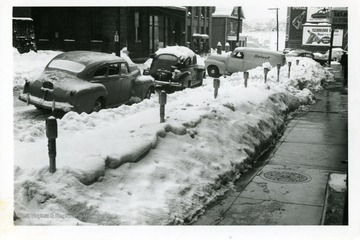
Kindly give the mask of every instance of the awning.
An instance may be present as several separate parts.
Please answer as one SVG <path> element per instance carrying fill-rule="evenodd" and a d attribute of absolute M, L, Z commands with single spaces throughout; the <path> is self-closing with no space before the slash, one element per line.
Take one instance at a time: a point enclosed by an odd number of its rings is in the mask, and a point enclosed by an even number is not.
<path fill-rule="evenodd" d="M 236 41 L 237 40 L 237 36 L 227 36 L 227 41 Z M 239 41 L 246 41 L 246 38 L 248 37 L 244 36 L 239 36 Z"/>
<path fill-rule="evenodd" d="M 209 36 L 206 34 L 202 34 L 194 33 L 193 36 L 194 37 L 196 38 L 209 39 Z"/>

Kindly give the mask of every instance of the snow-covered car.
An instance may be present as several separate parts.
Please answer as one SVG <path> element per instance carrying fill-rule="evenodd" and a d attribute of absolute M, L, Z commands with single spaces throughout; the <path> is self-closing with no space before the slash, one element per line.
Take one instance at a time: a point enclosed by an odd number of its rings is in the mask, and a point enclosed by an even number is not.
<path fill-rule="evenodd" d="M 163 86 L 167 86 L 183 88 L 197 86 L 202 85 L 205 71 L 204 67 L 198 64 L 197 63 L 197 58 L 194 52 L 187 47 L 179 46 L 168 46 L 168 47 L 159 49 L 152 57 L 152 62 L 149 68 L 145 69 L 143 73 L 145 75 L 151 75 L 155 80 L 155 84 L 159 87 Z"/>
<path fill-rule="evenodd" d="M 79 113 L 84 112 L 88 113 L 110 107 L 116 107 L 129 102 L 132 96 L 140 99 L 149 98 L 155 87 L 153 78 L 149 76 L 142 76 L 136 65 L 129 65 L 127 61 L 117 56 L 105 53 L 86 51 L 72 51 L 59 54 L 52 59 L 46 66 L 42 74 L 38 79 L 31 81 L 26 81 L 23 92 L 19 97 L 20 100 L 36 106 L 39 109 L 45 109 L 58 110 L 66 112 L 71 111 L 75 111 Z"/>
<path fill-rule="evenodd" d="M 323 8 L 325 9 L 321 9 L 317 11 L 318 12 L 312 14 L 311 17 L 314 18 L 321 19 L 330 17 L 329 16 L 329 9 Z"/>
<path fill-rule="evenodd" d="M 275 66 L 278 64 L 284 65 L 286 62 L 285 55 L 282 53 L 274 51 L 256 48 L 238 47 L 230 54 L 226 53 L 221 55 L 214 54 L 209 56 L 205 61 L 205 66 L 207 70 L 209 76 L 213 77 L 217 77 L 224 74 L 231 74 L 235 72 L 241 72 L 258 67 L 267 62 L 271 64 L 269 65 Z"/>
<path fill-rule="evenodd" d="M 344 51 L 342 48 L 332 48 L 332 53 L 331 60 L 338 61 L 336 60 L 340 60 L 342 55 L 343 55 Z M 323 55 L 328 58 L 329 56 L 330 51 L 328 49 L 327 52 Z"/>
<path fill-rule="evenodd" d="M 298 50 L 293 50 L 289 52 L 284 56 L 289 57 L 307 57 L 313 59 L 314 59 L 314 54 L 312 52 L 300 49 L 296 49 Z"/>

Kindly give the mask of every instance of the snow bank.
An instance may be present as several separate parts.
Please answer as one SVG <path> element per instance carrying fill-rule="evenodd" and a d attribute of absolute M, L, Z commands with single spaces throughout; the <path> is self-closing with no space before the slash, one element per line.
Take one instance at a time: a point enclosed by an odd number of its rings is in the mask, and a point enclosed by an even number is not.
<path fill-rule="evenodd" d="M 48 171 L 47 140 L 44 134 L 44 123 L 19 129 L 15 123 L 14 143 L 15 173 L 14 193 L 15 197 L 15 212 L 21 218 L 14 223 L 20 225 L 31 225 L 96 224 L 109 225 L 180 224 L 202 210 L 204 206 L 233 186 L 232 182 L 251 167 L 251 163 L 268 145 L 276 136 L 285 123 L 287 114 L 303 104 L 312 103 L 312 91 L 321 88 L 320 83 L 327 77 L 331 77 L 328 72 L 314 62 L 310 62 L 305 59 L 297 66 L 293 63 L 290 78 L 287 77 L 287 65 L 281 68 L 280 82 L 277 82 L 276 67 L 269 71 L 267 84 L 264 83 L 263 71 L 261 67 L 249 71 L 248 88 L 244 87 L 243 73 L 236 73 L 229 77 L 220 77 L 221 84 L 218 97 L 214 100 L 212 78 L 205 79 L 202 87 L 184 90 L 168 95 L 165 118 L 165 123 L 160 123 L 159 108 L 157 96 L 134 105 L 102 110 L 96 113 L 88 114 L 67 113 L 58 123 L 59 129 L 57 144 L 57 171 L 52 175 Z"/>
<path fill-rule="evenodd" d="M 330 174 L 329 185 L 332 190 L 333 190 L 337 192 L 342 192 L 346 191 L 347 187 L 346 185 L 346 181 L 347 175 L 346 174 L 342 174 L 332 173 Z"/>

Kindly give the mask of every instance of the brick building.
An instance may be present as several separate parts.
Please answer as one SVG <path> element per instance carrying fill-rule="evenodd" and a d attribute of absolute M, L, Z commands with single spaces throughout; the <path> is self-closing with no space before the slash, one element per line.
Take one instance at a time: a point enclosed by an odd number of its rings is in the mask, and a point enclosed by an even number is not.
<path fill-rule="evenodd" d="M 240 8 L 240 28 L 239 35 L 242 31 L 242 22 L 245 17 L 241 7 L 234 7 L 235 8 L 217 8 L 212 17 L 212 32 L 217 34 L 213 34 L 212 38 L 210 43 L 212 48 L 216 48 L 219 41 L 222 45 L 224 47 L 227 42 L 230 44 L 230 49 L 234 49 L 236 47 L 237 33 L 238 23 L 239 21 L 238 16 L 238 12 L 239 8 Z M 240 45 L 241 46 L 246 44 L 241 42 Z M 240 40 L 245 41 L 242 37 Z"/>
<path fill-rule="evenodd" d="M 60 50 L 64 51 L 77 50 L 89 50 L 105 52 L 114 52 L 118 53 L 123 47 L 127 47 L 130 53 L 130 58 L 146 58 L 151 53 L 155 52 L 158 48 L 176 44 L 181 45 L 185 45 L 185 37 L 186 7 L 41 7 L 21 8 L 14 7 L 13 12 L 14 17 L 25 12 L 34 20 L 34 25 L 38 50 Z"/>

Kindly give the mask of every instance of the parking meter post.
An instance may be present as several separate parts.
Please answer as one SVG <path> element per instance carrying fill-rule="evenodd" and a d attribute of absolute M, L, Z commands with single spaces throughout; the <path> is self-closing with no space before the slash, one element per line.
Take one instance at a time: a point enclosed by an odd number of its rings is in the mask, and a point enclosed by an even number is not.
<path fill-rule="evenodd" d="M 277 82 L 279 82 L 280 71 L 281 65 L 282 64 L 277 64 Z"/>
<path fill-rule="evenodd" d="M 56 170 L 56 139 L 58 135 L 57 126 L 57 122 L 56 118 L 51 116 L 52 117 L 47 118 L 46 121 L 46 135 L 48 139 L 48 145 L 49 165 L 49 169 L 50 173 L 54 173 Z"/>
<path fill-rule="evenodd" d="M 288 78 L 290 78 L 291 64 L 293 63 L 289 62 L 288 63 Z"/>
<path fill-rule="evenodd" d="M 264 83 L 268 82 L 267 81 L 267 75 L 269 71 L 269 68 L 264 68 Z"/>
<path fill-rule="evenodd" d="M 249 72 L 246 71 L 243 73 L 244 77 L 244 83 L 246 89 L 247 87 L 247 81 L 249 77 Z"/>
<path fill-rule="evenodd" d="M 214 92 L 214 98 L 216 99 L 218 94 L 218 90 L 220 86 L 220 80 L 218 78 L 214 78 L 213 82 Z"/>
<path fill-rule="evenodd" d="M 167 96 L 166 92 L 162 90 L 159 94 L 159 98 L 160 110 L 160 123 L 166 122 L 165 121 L 165 107 L 167 100 Z"/>

